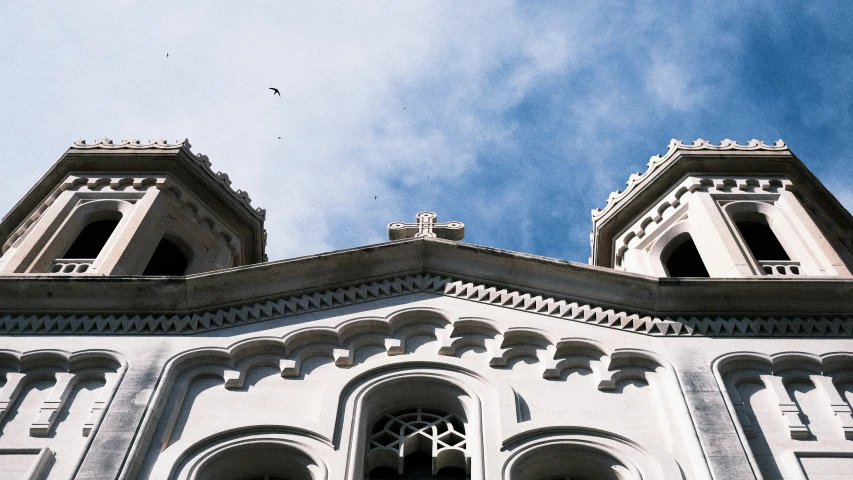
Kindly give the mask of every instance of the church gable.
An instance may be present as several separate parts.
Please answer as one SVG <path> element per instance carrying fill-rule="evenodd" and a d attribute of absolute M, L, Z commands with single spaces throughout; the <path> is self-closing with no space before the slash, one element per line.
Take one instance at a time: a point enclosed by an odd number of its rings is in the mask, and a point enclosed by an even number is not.
<path fill-rule="evenodd" d="M 269 438 L 298 434 L 315 451 L 328 458 L 335 451 L 352 451 L 344 478 L 359 478 L 374 468 L 403 469 L 407 429 L 393 426 L 414 415 L 445 421 L 453 432 L 429 440 L 435 447 L 425 452 L 442 465 L 478 477 L 494 475 L 506 455 L 485 449 L 480 437 L 464 433 L 484 431 L 490 438 L 500 438 L 510 453 L 527 438 L 560 427 L 583 423 L 588 431 L 627 437 L 646 445 L 662 445 L 634 458 L 649 472 L 675 471 L 678 467 L 666 458 L 685 455 L 681 446 L 673 451 L 665 439 L 682 433 L 665 428 L 667 417 L 684 411 L 683 400 L 665 394 L 679 385 L 672 366 L 655 354 L 637 349 L 612 348 L 603 343 L 585 338 L 559 338 L 539 329 L 503 325 L 485 318 L 457 318 L 430 308 L 397 309 L 384 318 L 354 316 L 333 327 L 309 326 L 293 330 L 279 338 L 266 336 L 246 339 L 222 349 L 196 349 L 174 358 L 165 366 L 165 388 L 158 393 L 143 425 L 143 438 L 153 438 L 146 452 L 132 462 L 140 468 L 129 473 L 146 478 L 164 478 L 181 458 L 180 469 L 191 469 L 202 443 L 217 437 L 217 432 L 266 431 Z M 216 408 L 227 404 L 231 414 L 222 416 Z M 379 425 L 392 424 L 392 430 L 383 434 Z M 287 405 L 287 409 L 269 408 L 274 405 Z M 364 466 L 357 458 L 368 458 Z"/>
<path fill-rule="evenodd" d="M 462 243 L 464 224 L 421 211 L 414 221 L 388 224 L 389 242 L 288 260 L 263 262 L 263 213 L 184 142 L 76 143 L 0 225 L 5 244 L 0 267 L 0 477 L 32 479 L 367 480 L 419 478 L 465 480 L 649 479 L 690 480 L 818 477 L 849 472 L 853 446 L 853 311 L 848 240 L 853 220 L 782 143 L 675 143 L 593 216 L 593 266 Z M 151 234 L 139 225 L 160 225 Z"/>

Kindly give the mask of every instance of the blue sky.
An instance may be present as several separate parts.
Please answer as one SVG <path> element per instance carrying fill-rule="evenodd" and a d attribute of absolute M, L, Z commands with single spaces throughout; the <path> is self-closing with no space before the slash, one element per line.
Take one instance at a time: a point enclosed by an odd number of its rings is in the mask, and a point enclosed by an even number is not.
<path fill-rule="evenodd" d="M 853 13 L 846 2 L 739 2 L 664 3 L 592 2 L 255 2 L 241 9 L 222 2 L 176 2 L 0 3 L 0 170 L 6 175 L 0 195 L 0 211 L 7 212 L 76 138 L 190 138 L 194 151 L 203 153 L 267 211 L 268 255 L 274 260 L 385 241 L 388 222 L 413 220 L 417 211 L 436 211 L 441 221 L 464 221 L 468 242 L 586 263 L 589 253 L 590 209 L 603 206 L 610 191 L 622 188 L 631 173 L 644 170 L 650 156 L 665 152 L 670 139 L 784 140 L 849 209 L 853 206 Z M 280 88 L 282 97 L 273 97 L 268 87 Z"/>

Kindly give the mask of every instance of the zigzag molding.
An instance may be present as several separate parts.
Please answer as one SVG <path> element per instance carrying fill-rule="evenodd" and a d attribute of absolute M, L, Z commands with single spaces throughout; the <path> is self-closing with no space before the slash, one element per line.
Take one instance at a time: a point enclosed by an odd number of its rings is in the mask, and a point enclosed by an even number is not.
<path fill-rule="evenodd" d="M 238 307 L 178 315 L 96 315 L 32 314 L 26 315 L 0 314 L 0 334 L 31 335 L 55 334 L 120 335 L 152 334 L 156 335 L 193 334 L 253 323 L 415 293 L 431 293 L 584 323 L 654 336 L 731 336 L 744 337 L 757 336 L 796 337 L 853 337 L 853 317 L 738 318 L 656 317 L 621 311 L 550 297 L 439 276 L 419 274 L 266 301 Z"/>

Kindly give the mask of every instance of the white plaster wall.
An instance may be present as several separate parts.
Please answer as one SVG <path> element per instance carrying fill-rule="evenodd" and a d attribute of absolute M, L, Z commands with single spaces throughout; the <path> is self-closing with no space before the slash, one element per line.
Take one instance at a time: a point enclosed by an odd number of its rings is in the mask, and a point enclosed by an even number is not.
<path fill-rule="evenodd" d="M 853 340 L 829 339 L 654 337 L 430 294 L 416 294 L 191 336 L 126 336 L 4 337 L 4 347 L 22 352 L 60 347 L 70 352 L 109 346 L 129 360 L 128 370 L 83 462 L 76 478 L 136 478 L 165 478 L 185 453 L 224 432 L 249 426 L 282 428 L 278 435 L 297 441 L 322 461 L 328 478 L 346 478 L 349 451 L 338 420 L 352 415 L 340 403 L 342 389 L 352 380 L 376 375 L 390 368 L 473 374 L 484 393 L 483 422 L 488 433 L 482 440 L 485 478 L 502 478 L 504 465 L 527 444 L 560 435 L 599 434 L 624 439 L 644 452 L 638 463 L 658 470 L 643 478 L 681 478 L 709 478 L 726 479 L 757 478 L 748 454 L 788 458 L 802 442 L 770 443 L 763 452 L 740 433 L 712 368 L 715 359 L 732 352 L 750 351 L 771 355 L 789 351 L 822 354 L 853 349 Z M 670 378 L 664 369 L 641 369 L 645 380 L 631 379 L 618 382 L 614 391 L 599 391 L 600 373 L 594 368 L 567 368 L 556 379 L 543 378 L 547 348 L 526 347 L 531 354 L 510 359 L 505 366 L 489 366 L 494 354 L 486 345 L 460 347 L 453 355 L 438 355 L 441 332 L 411 336 L 402 354 L 389 356 L 384 347 L 370 346 L 355 350 L 352 365 L 335 365 L 330 357 L 320 356 L 305 360 L 298 376 L 285 378 L 277 366 L 261 366 L 247 373 L 242 388 L 225 389 L 222 378 L 224 370 L 240 370 L 226 359 L 213 368 L 199 360 L 189 370 L 209 370 L 208 377 L 191 382 L 182 403 L 172 394 L 163 397 L 161 413 L 153 402 L 169 383 L 163 372 L 171 358 L 197 349 L 221 349 L 259 337 L 280 339 L 305 328 L 333 327 L 367 318 L 384 319 L 407 308 L 440 311 L 453 321 L 474 317 L 488 320 L 504 329 L 538 330 L 553 338 L 581 338 L 598 342 L 612 352 L 634 350 L 650 351 L 675 367 Z M 820 398 L 811 392 L 798 393 L 806 415 L 815 419 L 815 450 L 853 454 L 853 441 L 845 440 L 839 426 L 830 424 Z M 18 422 L 31 421 L 34 411 L 22 409 L 17 419 L 0 424 L 0 442 L 25 441 L 35 449 L 53 444 L 57 450 L 82 448 L 78 429 L 57 428 L 56 439 L 28 438 L 18 430 Z M 779 413 L 761 402 L 761 391 L 750 399 L 761 427 L 769 432 L 778 430 Z M 68 478 L 59 454 L 47 478 Z M 175 422 L 167 443 L 163 445 L 164 423 L 175 412 Z M 523 398 L 528 414 L 519 405 L 517 398 Z"/>
<path fill-rule="evenodd" d="M 737 230 L 732 216 L 739 211 L 754 211 L 763 214 L 793 262 L 797 262 L 802 274 L 812 276 L 850 276 L 850 271 L 842 259 L 842 254 L 823 232 L 829 230 L 829 226 L 820 227 L 817 221 L 808 214 L 810 205 L 802 205 L 804 200 L 792 193 L 796 187 L 787 178 L 699 177 L 690 176 L 680 182 L 614 239 L 615 267 L 629 272 L 666 277 L 665 264 L 668 252 L 667 245 L 680 233 L 689 232 L 711 277 L 740 277 L 766 274 L 761 266 L 752 256 Z"/>
<path fill-rule="evenodd" d="M 2 425 L 0 432 L 0 452 L 5 451 L 9 453 L 0 453 L 0 478 L 27 478 L 26 473 L 33 468 L 38 456 L 35 452 L 24 456 L 15 452 L 22 450 L 37 451 L 48 447 L 52 453 L 53 463 L 49 470 L 48 479 L 72 478 L 87 444 L 87 439 L 83 434 L 83 427 L 104 387 L 104 381 L 92 380 L 82 382 L 72 391 L 64 408 L 59 411 L 55 426 L 49 435 L 36 437 L 30 435 L 30 426 L 37 418 L 41 407 L 57 381 L 50 379 L 32 381 L 24 387 L 17 401 L 13 403 Z"/>

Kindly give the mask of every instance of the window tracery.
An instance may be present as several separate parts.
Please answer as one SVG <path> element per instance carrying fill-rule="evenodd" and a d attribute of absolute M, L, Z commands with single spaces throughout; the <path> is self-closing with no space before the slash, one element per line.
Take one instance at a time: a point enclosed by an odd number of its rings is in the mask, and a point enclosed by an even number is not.
<path fill-rule="evenodd" d="M 456 416 L 442 411 L 417 407 L 384 415 L 375 422 L 370 432 L 367 460 L 370 479 L 444 479 L 463 480 L 469 478 L 470 464 L 467 448 L 467 439 L 464 423 Z"/>

